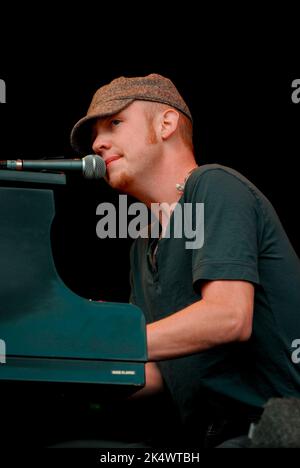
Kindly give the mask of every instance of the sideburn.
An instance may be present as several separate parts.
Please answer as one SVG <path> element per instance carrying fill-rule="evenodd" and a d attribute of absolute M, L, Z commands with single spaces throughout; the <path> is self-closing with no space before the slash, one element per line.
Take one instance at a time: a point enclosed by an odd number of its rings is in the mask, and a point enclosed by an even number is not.
<path fill-rule="evenodd" d="M 150 122 L 149 120 L 148 127 L 148 134 L 146 140 L 147 144 L 156 144 L 158 141 L 154 126 L 152 121 Z"/>

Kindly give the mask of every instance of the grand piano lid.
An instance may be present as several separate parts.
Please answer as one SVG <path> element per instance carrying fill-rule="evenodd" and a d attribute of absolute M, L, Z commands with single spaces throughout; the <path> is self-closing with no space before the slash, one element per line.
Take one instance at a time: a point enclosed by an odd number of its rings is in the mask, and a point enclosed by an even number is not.
<path fill-rule="evenodd" d="M 37 172 L 22 171 L 0 170 L 0 181 L 23 182 L 45 184 L 55 184 L 66 185 L 66 177 L 64 173 Z"/>

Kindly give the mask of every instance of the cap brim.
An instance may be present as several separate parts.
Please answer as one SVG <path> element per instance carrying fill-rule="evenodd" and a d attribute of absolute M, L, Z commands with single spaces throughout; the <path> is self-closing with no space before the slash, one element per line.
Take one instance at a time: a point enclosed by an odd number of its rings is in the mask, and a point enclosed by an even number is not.
<path fill-rule="evenodd" d="M 130 99 L 124 99 L 114 100 L 108 101 L 103 103 L 91 112 L 85 117 L 79 120 L 74 126 L 71 132 L 70 141 L 71 139 L 71 145 L 75 151 L 81 154 L 88 154 L 92 152 L 92 127 L 96 120 L 100 118 L 108 117 L 119 112 L 125 108 L 132 103 L 136 99 L 132 98 Z"/>

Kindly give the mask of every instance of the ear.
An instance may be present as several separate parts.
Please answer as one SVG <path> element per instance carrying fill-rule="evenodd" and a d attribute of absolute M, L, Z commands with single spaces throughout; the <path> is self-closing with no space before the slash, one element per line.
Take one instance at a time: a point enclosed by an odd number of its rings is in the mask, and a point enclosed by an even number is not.
<path fill-rule="evenodd" d="M 178 126 L 179 118 L 179 114 L 175 109 L 171 108 L 169 108 L 162 113 L 160 123 L 161 136 L 163 140 L 165 140 L 169 138 L 176 130 Z"/>

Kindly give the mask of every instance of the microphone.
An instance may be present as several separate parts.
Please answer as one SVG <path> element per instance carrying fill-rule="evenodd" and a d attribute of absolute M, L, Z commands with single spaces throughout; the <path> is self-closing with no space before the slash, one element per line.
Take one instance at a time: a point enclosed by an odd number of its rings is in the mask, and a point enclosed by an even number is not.
<path fill-rule="evenodd" d="M 92 154 L 86 156 L 81 159 L 62 159 L 26 160 L 4 160 L 0 161 L 0 169 L 4 169 L 22 171 L 22 170 L 35 171 L 47 170 L 54 171 L 82 171 L 84 177 L 88 179 L 99 179 L 105 176 L 106 172 L 106 165 L 103 159 L 97 155 Z"/>

